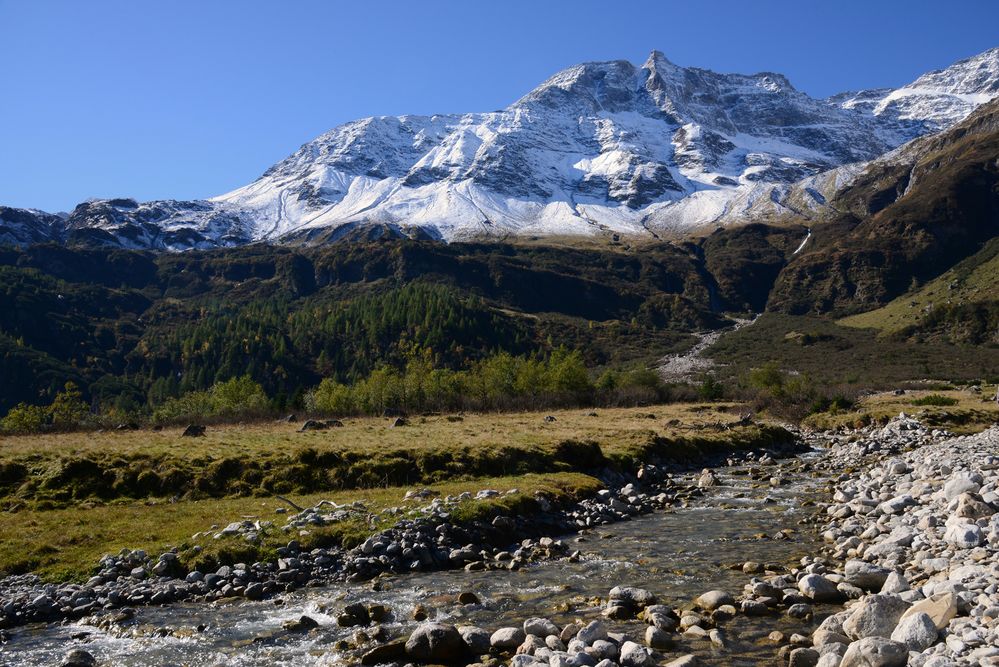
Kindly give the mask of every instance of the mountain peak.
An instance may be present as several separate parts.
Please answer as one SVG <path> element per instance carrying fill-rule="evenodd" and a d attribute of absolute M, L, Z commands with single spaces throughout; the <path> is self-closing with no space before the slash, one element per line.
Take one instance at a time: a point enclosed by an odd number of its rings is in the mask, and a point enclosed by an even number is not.
<path fill-rule="evenodd" d="M 858 92 L 817 100 L 797 90 L 779 73 L 728 74 L 674 64 L 661 51 L 653 50 L 641 67 L 624 60 L 582 63 L 560 70 L 502 112 L 424 116 L 374 117 L 340 125 L 305 145 L 246 187 L 203 202 L 146 202 L 103 200 L 73 211 L 53 239 L 93 232 L 88 238 L 131 247 L 205 247 L 263 240 L 326 238 L 333 229 L 380 225 L 413 228 L 447 240 L 498 234 L 633 234 L 686 233 L 695 228 L 739 221 L 759 210 L 780 214 L 791 185 L 835 167 L 874 159 L 910 140 L 955 124 L 979 105 L 999 95 L 999 47 L 926 74 L 904 88 Z M 0 224 L 0 241 L 7 226 L 15 243 L 24 243 L 49 223 L 34 215 L 5 215 Z"/>

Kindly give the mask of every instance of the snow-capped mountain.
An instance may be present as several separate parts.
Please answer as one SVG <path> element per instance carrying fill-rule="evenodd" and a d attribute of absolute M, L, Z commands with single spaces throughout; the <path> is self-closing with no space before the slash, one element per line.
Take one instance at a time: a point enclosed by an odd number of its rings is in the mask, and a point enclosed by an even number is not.
<path fill-rule="evenodd" d="M 820 190 L 799 184 L 848 175 L 851 168 L 832 169 L 873 159 L 916 137 L 941 130 L 964 118 L 978 105 L 999 95 L 999 49 L 994 49 L 929 74 L 902 88 L 845 93 L 820 101 L 797 90 L 780 74 L 737 75 L 677 66 L 657 51 L 640 67 L 625 61 L 587 63 L 563 70 L 502 111 L 461 115 L 373 117 L 344 124 L 308 143 L 251 184 L 207 201 L 137 203 L 130 200 L 103 200 L 84 203 L 52 230 L 55 237 L 101 240 L 126 246 L 177 249 L 241 244 L 252 241 L 306 241 L 330 237 L 331 230 L 377 224 L 404 233 L 410 230 L 449 240 L 485 235 L 663 234 L 736 221 L 748 216 L 822 204 Z"/>
<path fill-rule="evenodd" d="M 50 240 L 61 236 L 63 220 L 60 216 L 31 209 L 22 209 L 0 206 L 0 247 L 5 245 L 21 247 Z"/>

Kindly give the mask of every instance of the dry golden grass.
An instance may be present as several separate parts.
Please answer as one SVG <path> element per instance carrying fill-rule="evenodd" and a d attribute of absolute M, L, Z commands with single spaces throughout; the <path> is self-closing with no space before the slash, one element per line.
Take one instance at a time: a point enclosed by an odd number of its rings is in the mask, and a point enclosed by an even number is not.
<path fill-rule="evenodd" d="M 901 396 L 887 391 L 862 398 L 852 410 L 832 414 L 822 413 L 810 416 L 805 421 L 806 426 L 822 429 L 859 425 L 871 421 L 883 421 L 904 412 L 934 426 L 940 426 L 957 433 L 972 433 L 980 431 L 999 421 L 999 407 L 992 399 L 995 395 L 995 386 L 983 387 L 981 393 L 975 393 L 967 389 L 944 389 L 909 390 Z M 953 399 L 958 402 L 951 406 L 918 405 L 918 400 L 935 395 Z"/>
<path fill-rule="evenodd" d="M 740 405 L 735 403 L 675 404 L 649 407 L 598 409 L 596 418 L 588 416 L 589 410 L 579 409 L 536 412 L 465 414 L 461 421 L 451 422 L 446 415 L 410 418 L 408 427 L 392 428 L 393 418 L 355 418 L 342 420 L 346 426 L 325 431 L 299 432 L 300 424 L 263 423 L 210 426 L 203 438 L 181 438 L 182 429 L 65 433 L 0 437 L 0 459 L 59 456 L 72 457 L 112 454 L 123 457 L 164 455 L 192 461 L 208 458 L 238 457 L 287 452 L 306 447 L 322 450 L 357 451 L 374 454 L 380 451 L 393 450 L 516 447 L 549 447 L 566 440 L 595 440 L 611 452 L 622 451 L 643 443 L 652 435 L 683 434 L 693 426 L 734 422 L 738 418 Z M 681 419 L 682 427 L 672 427 L 665 423 L 673 419 Z M 553 415 L 557 420 L 551 424 L 544 421 L 546 415 Z"/>

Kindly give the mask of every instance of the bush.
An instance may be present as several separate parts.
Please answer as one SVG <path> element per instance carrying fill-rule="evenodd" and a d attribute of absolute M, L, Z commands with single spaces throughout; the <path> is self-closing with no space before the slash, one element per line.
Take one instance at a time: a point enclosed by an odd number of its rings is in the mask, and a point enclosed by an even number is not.
<path fill-rule="evenodd" d="M 841 395 L 837 395 L 833 397 L 820 397 L 813 402 L 809 412 L 813 414 L 816 413 L 827 412 L 833 414 L 848 411 L 855 406 L 855 401 Z"/>
<path fill-rule="evenodd" d="M 88 405 L 83 401 L 81 392 L 73 382 L 66 382 L 63 391 L 57 393 L 50 406 L 36 406 L 22 403 L 12 408 L 0 422 L 0 432 L 21 434 L 37 433 L 47 428 L 70 430 L 82 427 L 90 421 L 90 411 Z"/>
<path fill-rule="evenodd" d="M 11 409 L 8 413 L 0 422 L 0 431 L 11 434 L 27 434 L 40 432 L 49 422 L 49 412 L 47 408 L 42 406 L 37 406 L 21 403 Z"/>
<path fill-rule="evenodd" d="M 701 399 L 707 401 L 720 400 L 724 395 L 724 386 L 713 375 L 708 375 L 703 380 L 698 388 L 698 394 Z"/>
<path fill-rule="evenodd" d="M 209 391 L 210 395 L 209 400 L 211 413 L 215 416 L 244 415 L 263 412 L 268 407 L 268 399 L 261 385 L 255 382 L 248 376 L 243 376 L 213 385 Z"/>
<path fill-rule="evenodd" d="M 250 417 L 262 415 L 268 409 L 268 399 L 262 387 L 247 376 L 245 376 L 214 384 L 208 391 L 189 392 L 177 398 L 171 398 L 153 411 L 152 421 L 157 424 L 185 421 L 198 421 L 222 417 Z"/>
<path fill-rule="evenodd" d="M 957 405 L 959 401 L 954 398 L 945 396 L 938 394 L 931 394 L 915 400 L 911 403 L 916 406 L 937 406 L 944 407 Z"/>
<path fill-rule="evenodd" d="M 83 425 L 89 416 L 89 406 L 82 399 L 82 394 L 76 385 L 67 381 L 62 392 L 57 393 L 49 409 L 53 426 L 62 429 L 72 429 Z"/>

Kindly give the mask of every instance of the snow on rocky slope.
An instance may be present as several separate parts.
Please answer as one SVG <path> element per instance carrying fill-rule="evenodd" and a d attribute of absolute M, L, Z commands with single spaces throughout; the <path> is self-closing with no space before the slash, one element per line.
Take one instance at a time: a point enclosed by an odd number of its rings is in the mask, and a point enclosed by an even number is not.
<path fill-rule="evenodd" d="M 450 240 L 488 235 L 670 234 L 823 203 L 821 192 L 853 169 L 828 170 L 871 160 L 916 137 L 948 127 L 999 93 L 999 48 L 924 75 L 902 89 L 852 92 L 820 101 L 796 90 L 782 74 L 723 74 L 675 65 L 657 51 L 640 67 L 625 61 L 586 63 L 563 70 L 502 111 L 459 115 L 372 117 L 344 124 L 308 143 L 251 184 L 208 201 L 139 203 L 129 200 L 100 200 L 82 204 L 63 222 L 52 227 L 52 238 L 169 249 L 235 245 L 253 241 L 309 240 L 336 228 L 375 224 Z M 9 231 L 0 222 L 0 237 L 26 242 Z"/>

